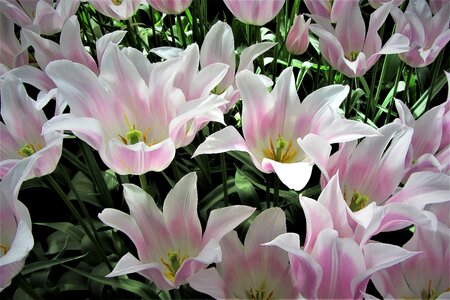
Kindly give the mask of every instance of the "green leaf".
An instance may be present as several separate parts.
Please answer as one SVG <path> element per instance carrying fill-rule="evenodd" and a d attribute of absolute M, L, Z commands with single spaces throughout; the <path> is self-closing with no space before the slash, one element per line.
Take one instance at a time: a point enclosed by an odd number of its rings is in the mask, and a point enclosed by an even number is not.
<path fill-rule="evenodd" d="M 79 274 L 84 276 L 92 280 L 105 285 L 108 285 L 114 288 L 122 289 L 128 291 L 145 299 L 159 299 L 159 298 L 150 287 L 138 281 L 129 279 L 121 278 L 105 278 L 104 276 L 94 275 L 90 273 L 63 265 L 63 266 L 72 271 Z"/>
<path fill-rule="evenodd" d="M 102 207 L 101 203 L 100 203 L 98 198 L 98 194 L 95 189 L 93 182 L 82 172 L 77 172 L 71 181 L 76 190 L 76 191 L 81 199 L 80 200 L 87 202 L 93 205 L 98 207 Z M 77 199 L 75 192 L 71 189 L 67 196 L 71 201 Z"/>
<path fill-rule="evenodd" d="M 59 259 L 54 259 L 46 261 L 40 261 L 28 264 L 24 267 L 21 273 L 22 275 L 26 275 L 30 273 L 49 268 L 53 266 L 62 264 L 67 262 L 72 261 L 83 258 L 88 254 L 86 253 L 84 254 L 79 256 L 67 258 Z"/>
<path fill-rule="evenodd" d="M 247 205 L 261 209 L 260 201 L 252 183 L 251 182 L 245 175 L 245 174 L 241 172 L 239 168 L 236 170 L 235 177 L 235 183 L 237 191 L 238 194 L 241 200 L 242 204 Z"/>

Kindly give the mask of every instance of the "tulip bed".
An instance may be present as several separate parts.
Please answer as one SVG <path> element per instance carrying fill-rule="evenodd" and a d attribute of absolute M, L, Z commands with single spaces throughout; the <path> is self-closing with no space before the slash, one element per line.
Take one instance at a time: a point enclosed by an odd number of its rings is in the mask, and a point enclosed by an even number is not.
<path fill-rule="evenodd" d="M 450 2 L 446 0 L 121 0 L 0 0 L 1 41 L 0 46 L 1 129 L 0 160 L 0 295 L 2 299 L 234 299 L 354 299 L 391 298 L 450 299 L 450 53 Z"/>

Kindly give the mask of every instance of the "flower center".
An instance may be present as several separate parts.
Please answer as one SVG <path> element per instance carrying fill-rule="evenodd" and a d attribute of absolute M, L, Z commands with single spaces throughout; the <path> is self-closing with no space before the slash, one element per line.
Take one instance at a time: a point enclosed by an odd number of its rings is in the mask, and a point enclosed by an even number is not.
<path fill-rule="evenodd" d="M 355 191 L 352 196 L 349 206 L 351 210 L 355 212 L 360 210 L 364 208 L 367 204 L 369 200 L 369 198 L 365 195 L 362 194 L 357 191 Z"/>
<path fill-rule="evenodd" d="M 246 293 L 247 299 L 252 300 L 269 300 L 273 299 L 273 291 L 269 292 L 266 291 L 265 284 L 263 283 L 259 289 L 257 289 L 253 290 L 253 288 L 249 288 L 251 289 L 245 291 Z"/>
<path fill-rule="evenodd" d="M 1 244 L 0 245 L 0 257 L 3 257 L 8 251 L 9 250 L 8 247 Z"/>
<path fill-rule="evenodd" d="M 112 3 L 116 6 L 120 6 L 121 5 L 123 1 L 121 0 L 111 0 Z"/>
<path fill-rule="evenodd" d="M 429 280 L 427 289 L 422 289 L 421 294 L 421 299 L 424 300 L 433 300 L 437 299 L 439 295 L 436 290 L 433 289 L 431 280 Z M 446 292 L 450 292 L 450 288 L 448 288 Z"/>
<path fill-rule="evenodd" d="M 293 146 L 292 139 L 288 142 L 280 135 L 279 135 L 274 145 L 271 138 L 269 138 L 269 144 L 270 146 L 263 150 L 264 155 L 268 158 L 283 163 L 290 162 L 293 158 L 297 152 L 296 146 Z"/>
<path fill-rule="evenodd" d="M 24 157 L 28 157 L 32 155 L 36 152 L 36 148 L 39 150 L 40 150 L 43 148 L 41 144 L 39 142 L 36 147 L 32 144 L 27 144 L 25 145 L 19 150 L 18 151 L 19 154 Z"/>
<path fill-rule="evenodd" d="M 359 54 L 359 51 L 353 51 L 345 55 L 346 58 L 351 61 L 355 61 L 357 58 Z"/>
<path fill-rule="evenodd" d="M 175 251 L 170 250 L 169 252 L 168 250 L 167 260 L 166 260 L 162 257 L 160 257 L 161 263 L 165 266 L 166 272 L 165 270 L 164 274 L 172 283 L 175 281 L 175 277 L 176 273 L 181 266 L 184 261 L 184 260 L 188 258 L 188 255 L 181 256 L 180 251 L 181 250 Z"/>
<path fill-rule="evenodd" d="M 119 134 L 118 135 L 123 143 L 126 145 L 133 145 L 142 141 L 149 146 L 150 146 L 154 143 L 150 142 L 147 142 L 147 136 L 150 131 L 150 129 L 151 128 L 147 127 L 143 134 L 140 130 L 136 129 L 134 124 L 131 125 L 125 113 L 124 112 L 124 117 L 126 124 L 129 129 L 129 131 L 125 134 L 125 138 L 123 135 Z"/>

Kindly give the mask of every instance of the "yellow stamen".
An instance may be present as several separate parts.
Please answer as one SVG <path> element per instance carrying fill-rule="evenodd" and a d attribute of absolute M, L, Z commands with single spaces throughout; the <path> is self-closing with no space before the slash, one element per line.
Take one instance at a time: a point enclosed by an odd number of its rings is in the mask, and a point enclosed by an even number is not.
<path fill-rule="evenodd" d="M 293 146 L 292 140 L 290 140 L 288 144 L 286 140 L 285 141 L 281 135 L 280 134 L 276 141 L 276 150 L 273 143 L 273 142 L 271 138 L 269 138 L 269 147 L 268 147 L 262 151 L 266 157 L 276 161 L 284 163 L 289 162 L 293 159 L 297 151 L 296 147 Z"/>
<path fill-rule="evenodd" d="M 160 259 L 161 263 L 165 266 L 166 270 L 163 274 L 172 282 L 176 281 L 175 280 L 175 276 L 185 259 L 189 258 L 188 257 L 187 255 L 181 257 L 180 250 L 176 251 L 169 250 L 167 255 L 168 261 L 167 261 L 162 257 L 160 257 Z"/>

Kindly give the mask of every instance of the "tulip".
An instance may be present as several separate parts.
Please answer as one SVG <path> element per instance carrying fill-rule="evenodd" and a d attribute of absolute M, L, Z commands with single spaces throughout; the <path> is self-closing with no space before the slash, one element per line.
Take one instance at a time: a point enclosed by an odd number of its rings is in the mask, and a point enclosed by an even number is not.
<path fill-rule="evenodd" d="M 405 0 L 369 0 L 369 4 L 374 8 L 376 9 L 383 5 L 384 4 L 392 2 L 397 7 L 401 5 Z"/>
<path fill-rule="evenodd" d="M 448 168 L 450 161 L 450 156 L 442 155 L 449 147 L 449 140 L 447 136 L 446 126 L 450 117 L 450 112 L 446 112 L 446 106 L 449 106 L 450 100 L 425 112 L 421 117 L 415 120 L 412 114 L 404 103 L 395 98 L 395 103 L 401 122 L 406 125 L 414 129 L 412 140 L 408 153 L 405 173 L 402 181 L 405 182 L 412 173 L 426 170 L 438 172 L 446 172 L 450 175 Z M 436 157 L 436 156 L 441 157 L 441 162 Z"/>
<path fill-rule="evenodd" d="M 238 20 L 246 24 L 249 24 L 261 26 L 267 23 L 273 19 L 279 13 L 281 9 L 284 4 L 285 0 L 224 0 L 225 5 Z"/>
<path fill-rule="evenodd" d="M 134 15 L 138 9 L 142 1 L 140 0 L 89 0 L 90 3 L 97 11 L 106 16 L 117 19 L 124 20 L 128 19 Z"/>
<path fill-rule="evenodd" d="M 202 154 L 221 153 L 235 150 L 247 152 L 258 169 L 265 173 L 275 172 L 283 183 L 290 188 L 298 190 L 302 189 L 309 180 L 314 162 L 304 151 L 310 148 L 321 157 L 328 157 L 331 150 L 330 143 L 350 141 L 368 135 L 377 135 L 377 131 L 360 122 L 345 120 L 338 112 L 339 105 L 345 98 L 349 90 L 347 86 L 335 85 L 322 88 L 312 93 L 301 104 L 297 95 L 294 76 L 291 68 L 287 68 L 280 75 L 272 93 L 268 92 L 264 84 L 257 75 L 247 70 L 242 71 L 237 74 L 237 83 L 243 102 L 242 120 L 243 136 L 232 126 L 227 127 L 209 136 L 195 151 L 194 156 Z"/>
<path fill-rule="evenodd" d="M 296 285 L 302 293 L 303 297 L 310 299 L 361 299 L 371 276 L 378 271 L 412 258 L 416 253 L 389 244 L 375 243 L 368 244 L 361 248 L 351 239 L 339 237 L 337 232 L 331 229 L 324 229 L 318 233 L 313 246 L 310 251 L 303 251 L 300 247 L 300 240 L 298 234 L 292 233 L 282 234 L 265 245 L 280 248 L 286 251 L 289 255 L 291 270 L 295 277 Z"/>
<path fill-rule="evenodd" d="M 372 277 L 373 283 L 384 299 L 392 298 L 399 299 L 448 299 L 450 296 L 449 286 L 450 280 L 450 229 L 446 226 L 441 224 L 436 231 L 419 227 L 416 227 L 414 234 L 411 240 L 402 247 L 410 251 L 418 252 L 418 254 L 410 259 L 401 263 L 375 273 Z"/>
<path fill-rule="evenodd" d="M 193 0 L 147 0 L 148 3 L 156 10 L 166 14 L 170 14 L 177 15 L 181 13 L 187 9 L 191 4 Z"/>
<path fill-rule="evenodd" d="M 369 27 L 366 34 L 366 28 L 362 14 L 357 1 L 351 0 L 340 0 L 339 12 L 335 12 L 333 19 L 336 23 L 335 29 L 331 24 L 331 20 L 314 15 L 310 16 L 318 23 L 310 26 L 311 31 L 319 37 L 319 46 L 324 57 L 330 65 L 348 77 L 354 77 L 363 76 L 376 62 L 382 54 L 394 54 L 407 51 L 409 43 L 407 36 L 398 33 L 393 35 L 386 43 L 383 48 L 381 39 L 377 32 L 386 19 L 391 9 L 393 4 L 389 3 L 382 6 L 370 15 Z M 335 3 L 333 7 L 339 4 Z"/>
<path fill-rule="evenodd" d="M 36 102 L 28 96 L 24 86 L 14 75 L 7 74 L 3 82 L 1 89 L 1 115 L 4 123 L 0 123 L 0 134 L 2 145 L 0 149 L 0 178 L 2 178 L 19 162 L 29 157 L 38 157 L 27 179 L 46 175 L 52 173 L 55 169 L 61 156 L 63 139 L 64 135 L 59 132 L 55 132 L 40 134 L 45 123 L 48 122 L 44 112 L 35 107 Z"/>
<path fill-rule="evenodd" d="M 1 12 L 20 27 L 30 29 L 46 35 L 51 35 L 60 32 L 66 20 L 75 14 L 80 4 L 80 0 L 64 0 L 56 1 L 56 5 L 52 3 L 55 1 L 39 0 L 35 1 L 25 0 L 0 0 L 0 8 Z"/>
<path fill-rule="evenodd" d="M 202 91 L 207 87 L 213 85 L 209 82 L 219 82 L 227 72 L 227 67 L 210 69 L 210 72 L 196 73 L 195 85 L 187 88 L 192 95 L 206 95 L 199 98 L 191 98 L 173 85 L 178 70 L 183 69 L 183 64 L 188 62 L 180 58 L 152 65 L 141 52 L 131 49 L 120 51 L 116 44 L 110 43 L 103 55 L 98 76 L 87 67 L 67 60 L 54 61 L 47 66 L 46 73 L 55 83 L 61 96 L 66 100 L 71 110 L 70 113 L 54 117 L 44 128 L 44 132 L 59 130 L 70 130 L 97 151 L 105 164 L 117 173 L 141 175 L 149 171 L 160 171 L 166 168 L 174 158 L 176 148 L 188 145 L 194 138 L 198 130 L 210 119 L 217 120 L 220 115 L 210 113 L 226 102 L 222 99 Z"/>
<path fill-rule="evenodd" d="M 235 230 L 221 239 L 220 245 L 222 249 L 222 261 L 213 268 L 203 270 L 191 277 L 188 281 L 191 287 L 196 290 L 209 295 L 217 299 L 297 299 L 300 295 L 294 285 L 293 278 L 289 271 L 289 263 L 287 254 L 275 247 L 268 247 L 260 245 L 269 241 L 286 232 L 286 222 L 284 212 L 278 208 L 270 208 L 259 214 L 250 225 L 243 245 Z"/>
<path fill-rule="evenodd" d="M 0 44 L 0 76 L 7 72 L 11 69 L 24 65 L 28 65 L 28 53 L 24 46 L 23 48 L 14 33 L 14 24 L 6 17 L 0 12 L 0 36 L 2 37 L 2 41 Z"/>
<path fill-rule="evenodd" d="M 450 40 L 450 4 L 449 2 L 433 15 L 429 6 L 425 0 L 414 0 L 409 3 L 404 13 L 395 6 L 391 12 L 396 24 L 396 32 L 404 35 L 408 37 L 410 41 L 410 45 L 405 53 L 400 53 L 399 56 L 407 65 L 414 67 L 423 67 L 433 63 L 440 52 Z"/>
<path fill-rule="evenodd" d="M 136 246 L 139 259 L 128 253 L 120 259 L 114 269 L 107 277 L 112 277 L 136 272 L 153 281 L 159 289 L 169 290 L 176 288 L 185 283 L 194 274 L 205 268 L 212 263 L 217 263 L 223 258 L 219 243 L 223 236 L 229 232 L 252 214 L 255 209 L 250 207 L 238 205 L 214 210 L 211 212 L 203 235 L 201 225 L 197 213 L 197 189 L 196 185 L 197 177 L 195 173 L 189 173 L 182 178 L 168 194 L 164 201 L 163 212 L 157 207 L 152 197 L 134 184 L 124 184 L 124 197 L 130 209 L 130 215 L 118 210 L 109 208 L 105 209 L 99 214 L 99 218 L 106 224 L 125 233 Z"/>
<path fill-rule="evenodd" d="M 36 162 L 36 156 L 21 161 L 7 174 L 0 183 L 0 279 L 0 292 L 11 284 L 11 279 L 17 275 L 22 269 L 25 263 L 26 258 L 33 247 L 34 241 L 31 230 L 32 226 L 29 212 L 26 206 L 18 200 L 18 196 L 21 185 Z"/>
<path fill-rule="evenodd" d="M 311 21 L 309 18 L 306 23 L 302 14 L 295 17 L 294 22 L 288 34 L 286 42 L 286 47 L 289 52 L 295 55 L 303 54 L 306 50 L 309 44 L 309 39 L 308 35 L 309 29 L 309 25 Z"/>

